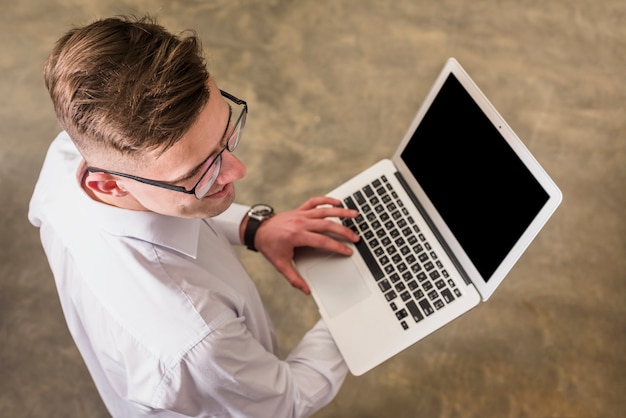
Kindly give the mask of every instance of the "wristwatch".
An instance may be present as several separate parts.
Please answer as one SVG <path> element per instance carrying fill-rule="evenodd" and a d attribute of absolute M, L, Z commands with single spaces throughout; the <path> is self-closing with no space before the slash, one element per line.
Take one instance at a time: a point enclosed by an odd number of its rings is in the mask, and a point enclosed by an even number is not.
<path fill-rule="evenodd" d="M 266 204 L 257 204 L 252 206 L 248 212 L 248 221 L 244 233 L 244 243 L 249 250 L 257 251 L 254 244 L 256 233 L 260 225 L 265 221 L 274 215 L 274 209 L 270 206 Z"/>

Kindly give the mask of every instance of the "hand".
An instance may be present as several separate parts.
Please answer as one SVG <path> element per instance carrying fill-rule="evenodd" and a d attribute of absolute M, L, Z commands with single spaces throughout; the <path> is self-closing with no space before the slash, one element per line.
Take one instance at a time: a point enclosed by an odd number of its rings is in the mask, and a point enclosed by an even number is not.
<path fill-rule="evenodd" d="M 337 239 L 344 239 L 351 242 L 356 242 L 361 238 L 349 228 L 326 218 L 334 217 L 343 218 L 353 218 L 359 215 L 357 211 L 340 207 L 341 202 L 335 199 L 327 197 L 313 197 L 296 209 L 279 213 L 262 223 L 255 236 L 255 248 L 265 256 L 280 273 L 284 275 L 291 284 L 306 294 L 310 294 L 310 289 L 293 265 L 294 249 L 298 247 L 315 247 L 348 256 L 352 254 L 352 250 Z M 332 234 L 335 239 L 326 234 Z"/>

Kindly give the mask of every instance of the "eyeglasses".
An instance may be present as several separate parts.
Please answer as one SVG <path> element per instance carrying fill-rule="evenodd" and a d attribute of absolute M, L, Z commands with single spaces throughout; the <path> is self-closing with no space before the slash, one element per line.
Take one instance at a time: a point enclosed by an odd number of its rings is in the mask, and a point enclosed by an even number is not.
<path fill-rule="evenodd" d="M 239 143 L 246 121 L 248 109 L 246 102 L 222 90 L 220 90 L 222 96 L 239 106 L 242 106 L 241 112 L 234 123 L 232 131 L 227 135 L 227 139 L 224 146 L 214 158 L 210 157 L 205 161 L 208 165 L 201 177 L 191 190 L 183 187 L 157 181 L 115 171 L 111 171 L 93 167 L 87 167 L 87 170 L 92 173 L 104 173 L 131 179 L 145 184 L 183 193 L 188 194 L 194 194 L 197 199 L 201 199 L 208 193 L 218 176 L 221 168 L 222 156 L 223 152 L 227 150 L 232 153 Z"/>

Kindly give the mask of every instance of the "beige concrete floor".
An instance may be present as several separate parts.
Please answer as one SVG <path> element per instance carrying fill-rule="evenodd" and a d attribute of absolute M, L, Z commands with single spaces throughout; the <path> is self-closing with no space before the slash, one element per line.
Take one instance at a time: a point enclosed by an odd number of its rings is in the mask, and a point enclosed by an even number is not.
<path fill-rule="evenodd" d="M 457 57 L 565 193 L 563 204 L 490 301 L 362 377 L 349 377 L 335 400 L 316 417 L 626 417 L 626 230 L 625 217 L 626 197 L 626 3 L 622 0 L 501 0 L 342 0 L 330 1 L 308 0 L 136 0 L 114 1 L 78 0 L 1 0 L 0 15 L 0 186 L 2 197 L 0 225 L 0 411 L 2 417 L 105 417 L 106 413 L 65 326 L 52 279 L 35 230 L 26 220 L 27 204 L 46 149 L 58 129 L 40 74 L 43 60 L 55 40 L 72 25 L 119 13 L 152 14 L 173 31 L 195 28 L 204 41 L 210 68 L 221 87 L 249 101 L 251 117 L 238 155 L 249 165 L 249 176 L 239 184 L 239 200 L 246 203 L 266 201 L 281 209 L 291 208 L 311 195 L 324 193 L 354 173 L 391 153 L 447 56 Z M 292 348 L 318 315 L 312 300 L 295 292 L 256 255 L 241 251 L 276 323 L 283 349 Z"/>

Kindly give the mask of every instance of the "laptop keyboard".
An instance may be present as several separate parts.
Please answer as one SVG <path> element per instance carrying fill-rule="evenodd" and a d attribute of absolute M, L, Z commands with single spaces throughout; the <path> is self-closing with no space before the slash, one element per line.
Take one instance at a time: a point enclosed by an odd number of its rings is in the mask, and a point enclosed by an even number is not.
<path fill-rule="evenodd" d="M 403 329 L 408 330 L 411 323 L 417 323 L 462 296 L 461 291 L 450 278 L 439 258 L 386 177 L 382 176 L 344 200 L 344 206 L 359 211 L 359 217 L 352 219 L 347 218 L 342 220 L 343 224 L 356 232 L 361 238 L 356 247 L 373 274 L 379 288 Z"/>

